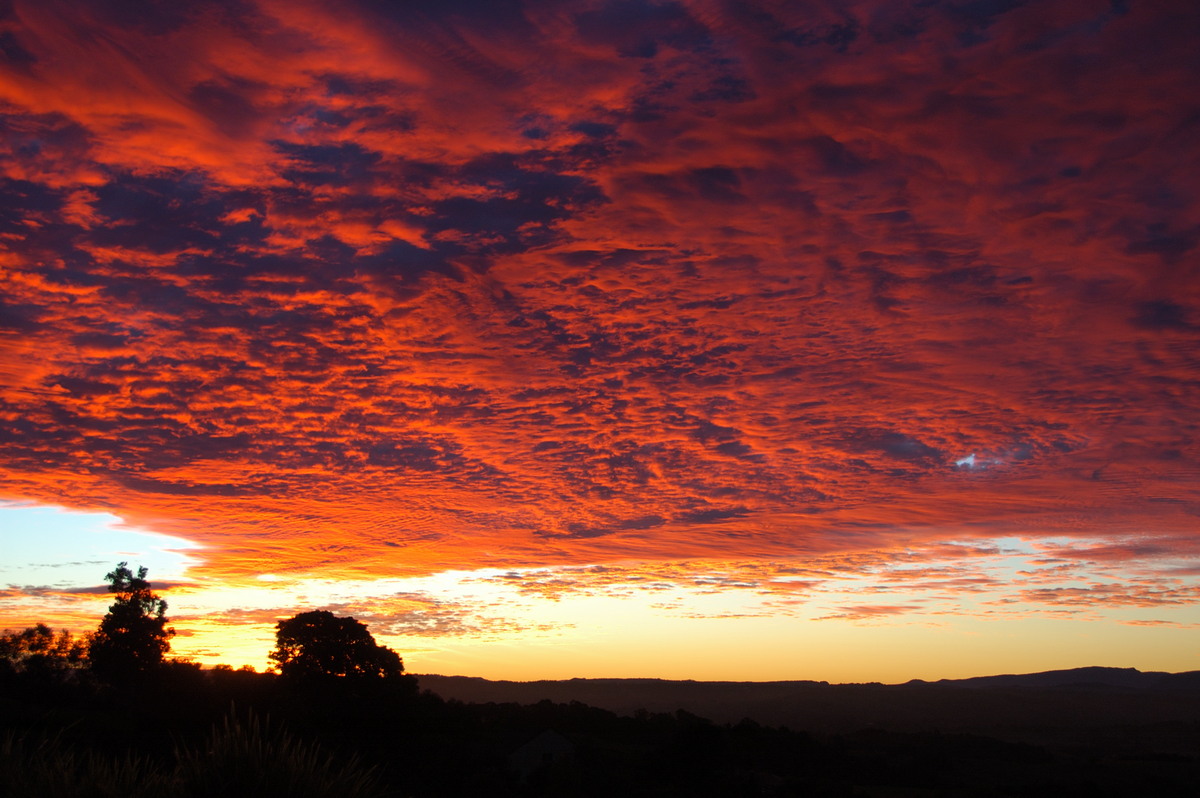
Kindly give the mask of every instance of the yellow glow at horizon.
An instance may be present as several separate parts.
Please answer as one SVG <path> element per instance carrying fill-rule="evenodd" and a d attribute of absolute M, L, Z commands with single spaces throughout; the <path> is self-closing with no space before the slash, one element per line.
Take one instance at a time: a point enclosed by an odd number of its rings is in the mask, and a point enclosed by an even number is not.
<path fill-rule="evenodd" d="M 754 578 L 711 578 L 738 563 L 656 563 L 639 572 L 640 563 L 506 570 L 447 571 L 423 577 L 343 580 L 262 572 L 235 583 L 209 581 L 186 567 L 200 557 L 183 541 L 121 526 L 119 519 L 37 508 L 8 508 L 9 518 L 34 518 L 31 534 L 54 532 L 67 551 L 93 546 L 95 563 L 68 579 L 56 568 L 60 589 L 23 591 L 16 583 L 0 608 L 0 628 L 22 628 L 40 620 L 81 633 L 93 630 L 109 604 L 109 596 L 64 588 L 96 586 L 115 560 L 167 551 L 150 580 L 169 578 L 177 584 L 163 593 L 177 634 L 171 653 L 207 664 L 267 666 L 277 621 L 306 610 L 324 608 L 365 620 L 379 641 L 401 652 L 409 671 L 519 680 L 613 677 L 756 681 L 796 679 L 897 682 L 1100 665 L 1174 671 L 1200 669 L 1200 640 L 1185 627 L 1200 628 L 1200 607 L 1190 603 L 1147 607 L 1091 605 L 1053 606 L 997 602 L 1004 589 L 1039 585 L 1029 563 L 1058 541 L 1010 538 L 994 541 L 996 554 L 903 556 L 882 570 L 838 570 L 835 563 L 813 588 L 779 592 Z M 974 594 L 912 579 L 910 568 L 988 575 L 1001 587 Z M 445 613 L 469 627 L 464 635 L 421 625 L 425 613 Z M 418 621 L 413 634 L 394 634 L 380 627 L 410 615 Z M 34 571 L 15 559 L 8 563 L 10 573 L 25 575 Z M 1177 626 L 1127 625 L 1152 619 Z M 1091 578 L 1116 578 L 1092 568 Z"/>
<path fill-rule="evenodd" d="M 678 609 L 662 609 L 663 593 L 577 596 L 555 601 L 520 596 L 503 586 L 470 584 L 470 589 L 490 601 L 505 600 L 497 612 L 526 624 L 550 627 L 532 631 L 505 631 L 469 637 L 375 634 L 378 641 L 401 652 L 409 672 L 455 674 L 522 681 L 607 677 L 755 681 L 808 679 L 835 682 L 901 682 L 916 678 L 929 680 L 1096 665 L 1175 671 L 1195 669 L 1200 662 L 1200 643 L 1181 645 L 1178 629 L 1052 617 L 1030 614 L 990 619 L 964 616 L 912 614 L 861 621 L 838 619 L 816 620 L 818 606 L 794 616 L 753 615 L 763 596 L 676 592 L 686 613 L 744 610 L 740 617 L 682 617 Z M 274 640 L 271 623 L 230 626 L 198 618 L 191 622 L 196 634 L 175 640 L 180 655 L 220 642 L 220 655 L 195 657 L 204 663 L 250 664 L 262 669 Z M 368 585 L 303 584 L 289 587 L 310 597 L 363 591 Z M 451 583 L 470 580 L 475 575 L 462 573 L 412 581 Z M 856 594 L 823 595 L 821 605 L 855 600 Z M 1195 607 L 1175 613 L 1180 622 L 1197 622 Z M 409 580 L 386 580 L 390 590 Z M 1128 652 L 1127 658 L 1114 659 L 1113 651 Z M 360 592 L 358 602 L 369 604 Z"/>

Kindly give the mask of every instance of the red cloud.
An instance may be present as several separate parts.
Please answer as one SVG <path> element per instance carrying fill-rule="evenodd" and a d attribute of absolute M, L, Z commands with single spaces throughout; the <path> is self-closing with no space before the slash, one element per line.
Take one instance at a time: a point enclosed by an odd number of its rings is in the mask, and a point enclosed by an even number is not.
<path fill-rule="evenodd" d="M 921 15 L 880 1 L 829 19 L 814 11 L 679 4 L 636 19 L 593 5 L 454 12 L 303 3 L 199 4 L 130 21 L 113 5 L 16 2 L 3 21 L 4 227 L 0 491 L 9 496 L 117 512 L 130 521 L 206 543 L 203 572 L 238 580 L 269 569 L 367 576 L 489 566 L 520 568 L 695 560 L 776 563 L 936 546 L 1008 536 L 1110 540 L 1084 550 L 1054 542 L 1048 556 L 1118 563 L 1191 557 L 1198 501 L 1193 352 L 1200 308 L 1185 266 L 1197 243 L 1194 19 L 1148 3 L 1123 14 L 1078 3 L 994 12 L 937 5 Z M 994 583 L 967 568 L 888 576 L 953 592 Z M 1062 603 L 1075 594 L 1030 591 L 1029 600 Z"/>

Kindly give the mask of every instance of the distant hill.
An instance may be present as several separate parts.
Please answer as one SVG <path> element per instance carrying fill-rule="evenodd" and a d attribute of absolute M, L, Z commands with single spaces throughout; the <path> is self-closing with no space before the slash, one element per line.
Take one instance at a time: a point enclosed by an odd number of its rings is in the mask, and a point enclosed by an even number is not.
<path fill-rule="evenodd" d="M 580 679 L 526 682 L 494 681 L 471 677 L 428 675 L 418 676 L 421 687 L 445 698 L 471 703 L 582 703 L 630 716 L 639 712 L 687 712 L 727 724 L 749 719 L 761 724 L 822 733 L 844 733 L 867 729 L 966 732 L 1037 742 L 1045 731 L 1063 739 L 1079 733 L 1090 737 L 1125 733 L 1137 726 L 1145 732 L 1194 741 L 1200 730 L 1200 672 L 1172 674 L 1120 668 L 1090 667 L 1021 675 L 1002 675 L 933 682 L 915 681 L 899 685 L 867 684 L 832 684 L 811 681 L 735 682 L 672 681 L 656 679 Z M 1179 735 L 1177 725 L 1188 724 L 1189 734 Z"/>
<path fill-rule="evenodd" d="M 1075 669 L 1057 670 L 1030 674 L 986 676 L 954 680 L 941 680 L 931 683 L 913 679 L 908 685 L 932 684 L 942 686 L 977 688 L 1018 687 L 1039 688 L 1075 687 L 1080 688 L 1121 688 L 1147 690 L 1200 690 L 1200 671 L 1179 673 L 1155 672 L 1142 672 L 1134 668 L 1084 667 Z"/>

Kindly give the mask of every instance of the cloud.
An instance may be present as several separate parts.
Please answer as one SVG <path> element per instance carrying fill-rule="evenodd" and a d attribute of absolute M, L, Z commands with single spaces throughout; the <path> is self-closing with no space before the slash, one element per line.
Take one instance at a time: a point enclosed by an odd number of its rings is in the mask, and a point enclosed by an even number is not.
<path fill-rule="evenodd" d="M 846 620 L 861 621 L 907 614 L 921 609 L 919 605 L 855 605 L 839 607 L 837 613 L 820 617 L 815 620 Z"/>
<path fill-rule="evenodd" d="M 1044 588 L 1022 591 L 1020 595 L 1022 600 L 1032 604 L 1073 605 L 1095 606 L 1100 604 L 1151 607 L 1171 605 L 1190 605 L 1195 602 L 1200 590 L 1196 586 L 1180 587 L 1162 584 L 1136 585 L 1109 583 L 1101 583 L 1082 587 L 1064 587 Z"/>
<path fill-rule="evenodd" d="M 202 575 L 244 581 L 276 561 L 299 573 L 370 576 L 492 566 L 513 569 L 539 595 L 616 586 L 588 567 L 636 561 L 646 584 L 697 585 L 683 562 L 803 563 L 1007 536 L 1102 539 L 1089 549 L 1057 544 L 1045 556 L 1120 564 L 1192 556 L 1199 467 L 1193 427 L 1196 311 L 1186 272 L 1196 239 L 1193 16 L 1149 4 L 1120 15 L 1107 8 L 937 3 L 920 12 L 874 1 L 849 9 L 684 3 L 351 5 L 335 13 L 320 3 L 193 4 L 132 19 L 114 4 L 13 2 L 3 16 L 3 313 L 0 317 L 0 488 L 6 496 L 117 511 L 126 519 L 205 544 Z M 888 576 L 945 591 L 990 590 L 998 577 L 964 570 Z M 1100 590 L 1053 586 L 1026 591 L 1027 601 L 1059 605 L 1102 598 Z M 449 630 L 456 621 L 433 608 L 410 623 Z M 772 585 L 767 566 L 745 584 Z M 1152 529 L 1151 549 L 1127 544 Z"/>
<path fill-rule="evenodd" d="M 411 638 L 435 638 L 485 635 L 517 631 L 535 625 L 500 616 L 488 608 L 450 601 L 419 593 L 398 593 L 389 595 L 366 597 L 352 601 L 323 604 L 319 608 L 341 616 L 354 617 L 366 625 L 374 635 L 406 638 L 411 648 Z M 241 607 L 197 614 L 178 614 L 172 617 L 176 623 L 201 621 L 222 626 L 273 627 L 278 621 L 313 608 L 302 604 L 286 606 L 264 607 Z"/>

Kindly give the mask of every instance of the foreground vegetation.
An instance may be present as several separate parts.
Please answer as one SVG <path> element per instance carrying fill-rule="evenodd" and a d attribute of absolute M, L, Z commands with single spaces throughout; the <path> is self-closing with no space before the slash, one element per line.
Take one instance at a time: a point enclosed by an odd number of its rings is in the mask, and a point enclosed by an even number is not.
<path fill-rule="evenodd" d="M 232 712 L 206 736 L 194 743 L 177 744 L 170 757 L 142 755 L 134 745 L 123 751 L 106 751 L 66 738 L 63 732 L 8 730 L 0 740 L 0 789 L 4 795 L 76 798 L 83 796 L 138 798 L 228 796 L 343 796 L 347 798 L 364 798 L 382 794 L 376 769 L 363 766 L 354 755 L 342 759 L 313 743 L 301 741 L 251 712 L 242 718 Z"/>
<path fill-rule="evenodd" d="M 363 624 L 321 611 L 304 612 L 278 625 L 278 646 L 271 656 L 279 673 L 211 668 L 168 658 L 166 604 L 151 592 L 143 570 L 134 575 L 121 564 L 109 577 L 117 598 L 97 633 L 81 641 L 42 625 L 0 636 L 0 796 L 127 798 L 170 796 L 336 797 L 553 796 L 1053 796 L 1192 796 L 1200 779 L 1200 761 L 1186 740 L 1200 741 L 1200 721 L 1153 730 L 1158 738 L 1182 742 L 1165 749 L 1136 744 L 1144 727 L 1131 727 L 1102 743 L 1032 737 L 1039 742 L 1003 740 L 983 735 L 875 728 L 840 734 L 764 726 L 749 719 L 721 725 L 685 712 L 618 714 L 579 703 L 462 703 L 422 691 L 394 652 L 376 644 Z M 102 650 L 100 668 L 87 655 Z"/>
<path fill-rule="evenodd" d="M 1200 773 L 1196 758 L 1130 749 L 1021 744 L 976 735 L 870 730 L 834 735 L 766 727 L 752 721 L 719 725 L 684 712 L 623 716 L 581 704 L 466 704 L 411 690 L 373 690 L 343 683 L 298 685 L 275 675 L 175 664 L 136 685 L 108 686 L 86 675 L 68 680 L 11 673 L 0 682 L 0 796 L 165 796 L 186 795 L 325 796 L 617 796 L 1191 796 Z"/>

